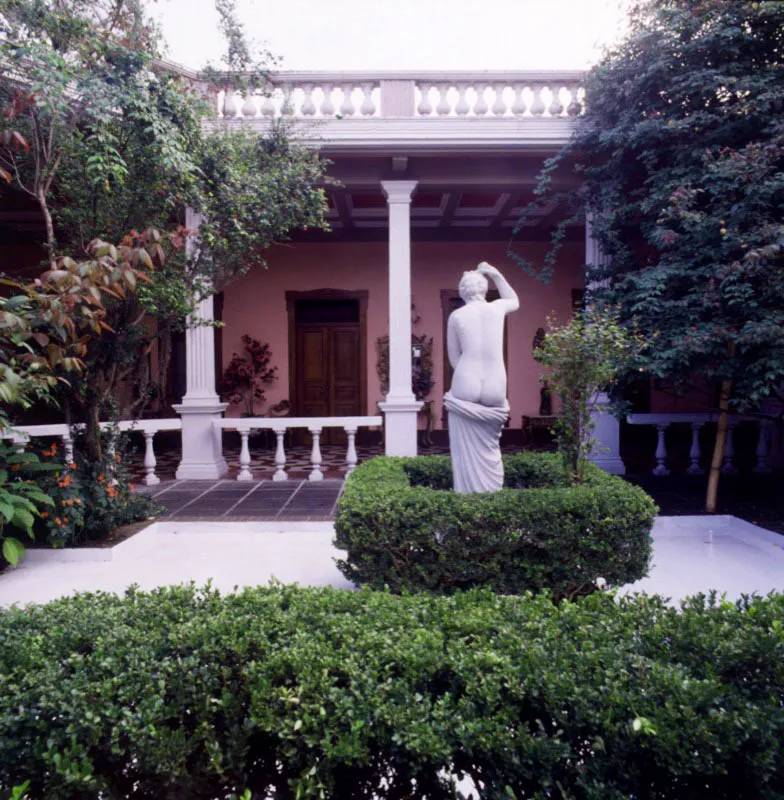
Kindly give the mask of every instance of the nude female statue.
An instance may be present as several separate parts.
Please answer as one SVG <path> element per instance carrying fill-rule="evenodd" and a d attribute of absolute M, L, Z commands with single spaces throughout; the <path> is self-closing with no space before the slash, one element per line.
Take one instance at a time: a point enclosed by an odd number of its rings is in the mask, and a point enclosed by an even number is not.
<path fill-rule="evenodd" d="M 496 268 L 483 261 L 475 271 L 465 272 L 459 284 L 460 295 L 466 304 L 450 315 L 447 328 L 448 357 L 454 370 L 451 388 L 443 400 L 449 413 L 450 447 L 452 456 L 455 492 L 495 491 L 503 486 L 503 469 L 500 452 L 500 433 L 508 414 L 508 405 L 506 397 L 507 380 L 503 356 L 503 337 L 505 316 L 519 308 L 519 298 Z M 501 297 L 493 302 L 487 302 L 488 278 L 492 279 Z"/>

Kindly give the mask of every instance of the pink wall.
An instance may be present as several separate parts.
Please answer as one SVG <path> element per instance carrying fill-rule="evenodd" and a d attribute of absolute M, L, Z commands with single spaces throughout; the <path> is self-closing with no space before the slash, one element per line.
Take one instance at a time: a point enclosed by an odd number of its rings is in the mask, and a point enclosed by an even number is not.
<path fill-rule="evenodd" d="M 284 292 L 323 289 L 368 290 L 367 341 L 368 414 L 378 413 L 376 402 L 382 399 L 376 372 L 376 339 L 388 332 L 387 243 L 358 243 L 303 244 L 275 248 L 268 253 L 269 270 L 250 273 L 226 288 L 224 305 L 223 354 L 224 366 L 241 346 L 240 337 L 245 333 L 270 343 L 280 380 L 267 391 L 268 401 L 260 411 L 289 396 L 288 353 L 288 319 Z M 443 358 L 441 289 L 456 289 L 461 274 L 485 259 L 499 268 L 520 296 L 521 309 L 509 317 L 509 397 L 513 427 L 519 427 L 522 414 L 538 414 L 539 402 L 538 366 L 531 356 L 531 345 L 537 328 L 544 326 L 547 315 L 554 312 L 564 320 L 571 311 L 571 290 L 583 287 L 584 250 L 581 243 L 564 245 L 552 283 L 546 285 L 527 275 L 505 255 L 506 243 L 416 243 L 412 243 L 412 296 L 421 320 L 413 332 L 433 336 L 434 387 L 429 399 L 436 400 L 436 417 L 440 422 L 443 387 Z M 526 253 L 535 264 L 542 261 L 548 247 L 547 243 L 526 244 Z"/>

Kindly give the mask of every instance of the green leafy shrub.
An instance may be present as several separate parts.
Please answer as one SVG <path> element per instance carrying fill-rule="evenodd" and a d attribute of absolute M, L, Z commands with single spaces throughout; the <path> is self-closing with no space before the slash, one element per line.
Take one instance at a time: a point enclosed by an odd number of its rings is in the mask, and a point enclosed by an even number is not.
<path fill-rule="evenodd" d="M 221 599 L 216 592 L 179 586 L 147 593 L 84 595 L 0 615 L 0 790 L 31 780 L 29 795 L 40 800 L 97 797 L 199 800 L 249 792 L 253 798 L 456 798 L 455 779 L 471 779 L 481 798 L 579 798 L 587 800 L 773 800 L 784 793 L 784 657 L 784 596 L 746 600 L 737 605 L 698 598 L 676 611 L 657 598 L 616 599 L 603 593 L 555 606 L 547 596 L 512 598 L 479 591 L 445 597 L 284 587 L 257 588 Z"/>
<path fill-rule="evenodd" d="M 467 495 L 451 492 L 450 459 L 436 456 L 407 459 L 376 458 L 359 466 L 348 481 L 338 506 L 335 545 L 346 551 L 346 559 L 337 562 L 342 573 L 352 582 L 395 591 L 420 590 L 449 593 L 474 587 L 487 587 L 501 593 L 519 594 L 527 590 L 549 589 L 557 599 L 593 591 L 600 576 L 612 587 L 636 580 L 646 575 L 651 552 L 651 529 L 657 509 L 650 497 L 638 488 L 587 463 L 584 483 L 572 486 L 557 454 L 525 453 L 504 457 L 506 488 L 496 493 Z"/>
<path fill-rule="evenodd" d="M 101 459 L 95 462 L 87 456 L 84 433 L 77 433 L 74 438 L 74 462 L 66 463 L 62 444 L 54 442 L 44 447 L 37 447 L 34 455 L 53 470 L 36 478 L 41 490 L 50 498 L 50 506 L 40 513 L 35 529 L 36 538 L 55 547 L 71 546 L 87 541 L 99 541 L 124 524 L 144 520 L 159 511 L 159 506 L 147 495 L 135 493 L 127 466 L 128 438 L 117 430 L 111 428 L 103 433 L 103 446 Z M 25 476 L 26 464 L 20 473 Z"/>

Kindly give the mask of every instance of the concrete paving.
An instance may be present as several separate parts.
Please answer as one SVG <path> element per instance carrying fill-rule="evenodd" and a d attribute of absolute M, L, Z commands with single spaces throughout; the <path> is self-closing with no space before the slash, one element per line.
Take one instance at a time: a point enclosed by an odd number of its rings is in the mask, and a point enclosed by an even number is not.
<path fill-rule="evenodd" d="M 333 531 L 332 522 L 279 520 L 270 522 L 182 521 L 174 519 L 155 523 L 113 548 L 30 552 L 21 566 L 0 575 L 0 605 L 40 603 L 79 591 L 122 591 L 133 583 L 144 589 L 192 581 L 201 586 L 208 581 L 226 593 L 235 588 L 268 583 L 271 579 L 308 586 L 351 588 L 332 560 L 342 554 L 332 546 Z M 654 566 L 649 576 L 623 590 L 658 593 L 677 601 L 689 595 L 715 589 L 736 600 L 743 593 L 766 594 L 772 590 L 784 591 L 784 537 L 734 517 L 659 517 L 654 525 Z"/>

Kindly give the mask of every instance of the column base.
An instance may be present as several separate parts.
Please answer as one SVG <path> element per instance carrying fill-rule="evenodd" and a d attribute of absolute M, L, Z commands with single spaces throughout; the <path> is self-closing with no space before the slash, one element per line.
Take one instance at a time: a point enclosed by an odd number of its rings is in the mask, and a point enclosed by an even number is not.
<path fill-rule="evenodd" d="M 214 421 L 220 419 L 228 404 L 220 402 L 216 399 L 190 400 L 186 397 L 180 405 L 174 406 L 175 411 L 182 417 L 182 458 L 176 473 L 177 480 L 218 480 L 228 473 L 228 465 L 222 453 L 222 431 L 214 426 Z"/>
<path fill-rule="evenodd" d="M 384 414 L 385 456 L 417 456 L 417 416 L 424 403 L 420 401 L 403 401 L 391 400 L 386 402 L 379 403 L 379 407 Z"/>
<path fill-rule="evenodd" d="M 593 454 L 588 458 L 591 462 L 606 472 L 611 474 L 622 475 L 626 474 L 625 464 L 619 455 L 607 454 L 597 453 L 599 454 Z"/>

